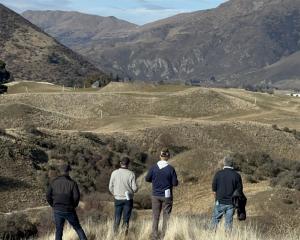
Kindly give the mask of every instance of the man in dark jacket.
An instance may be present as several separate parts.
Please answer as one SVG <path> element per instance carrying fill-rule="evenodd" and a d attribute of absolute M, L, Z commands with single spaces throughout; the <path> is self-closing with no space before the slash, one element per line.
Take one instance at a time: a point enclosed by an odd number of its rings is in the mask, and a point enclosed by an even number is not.
<path fill-rule="evenodd" d="M 234 207 L 232 198 L 235 191 L 237 190 L 241 192 L 243 191 L 243 187 L 242 180 L 240 174 L 236 172 L 233 168 L 233 158 L 229 157 L 224 157 L 224 166 L 223 170 L 217 172 L 213 180 L 212 186 L 212 190 L 215 195 L 215 205 L 212 220 L 212 226 L 215 230 L 223 215 L 225 215 L 225 228 L 227 231 L 231 231 L 233 222 L 233 218 L 235 207 Z"/>
<path fill-rule="evenodd" d="M 163 218 L 162 239 L 166 232 L 167 224 L 172 210 L 173 202 L 173 187 L 178 186 L 178 182 L 177 175 L 175 170 L 172 166 L 167 163 L 170 158 L 170 153 L 168 149 L 164 149 L 161 151 L 160 160 L 155 165 L 151 167 L 146 176 L 145 180 L 152 183 L 152 208 L 153 216 L 152 239 L 159 239 L 158 233 L 158 229 L 160 214 L 163 209 Z"/>
<path fill-rule="evenodd" d="M 71 169 L 69 165 L 62 165 L 61 168 L 61 175 L 52 181 L 47 191 L 47 200 L 49 204 L 53 209 L 55 222 L 56 226 L 56 233 L 55 240 L 62 240 L 64 224 L 66 220 L 67 220 L 77 233 L 80 240 L 88 240 L 79 222 L 79 220 L 75 210 L 79 203 L 80 199 L 80 194 L 77 183 L 70 178 L 69 173 Z"/>

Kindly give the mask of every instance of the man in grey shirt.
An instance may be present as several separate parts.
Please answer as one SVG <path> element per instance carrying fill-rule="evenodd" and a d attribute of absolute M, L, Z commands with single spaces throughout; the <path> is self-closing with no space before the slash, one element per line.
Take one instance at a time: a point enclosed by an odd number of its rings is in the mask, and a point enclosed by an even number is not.
<path fill-rule="evenodd" d="M 133 196 L 135 192 L 139 189 L 137 188 L 135 175 L 132 171 L 128 170 L 128 167 L 130 162 L 129 158 L 125 157 L 120 161 L 120 168 L 114 171 L 111 175 L 109 186 L 109 190 L 115 199 L 115 207 L 114 230 L 115 234 L 118 231 L 121 220 L 123 213 L 123 226 L 125 229 L 125 234 L 128 234 L 129 223 L 133 207 Z"/>

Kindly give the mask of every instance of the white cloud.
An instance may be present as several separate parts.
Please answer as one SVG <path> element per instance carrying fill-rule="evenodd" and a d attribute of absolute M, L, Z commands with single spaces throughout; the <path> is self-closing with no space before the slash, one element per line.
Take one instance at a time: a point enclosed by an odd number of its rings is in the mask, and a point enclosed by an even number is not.
<path fill-rule="evenodd" d="M 0 0 L 1 3 L 19 12 L 26 10 L 36 10 L 47 9 L 51 10 L 58 9 L 70 9 L 71 3 L 73 3 L 69 0 Z"/>
<path fill-rule="evenodd" d="M 22 12 L 26 10 L 73 10 L 86 13 L 90 13 L 105 16 L 115 16 L 122 19 L 139 24 L 143 24 L 174 15 L 185 12 L 189 12 L 199 10 L 205 8 L 204 6 L 208 7 L 212 7 L 219 2 L 223 2 L 226 0 L 109 0 L 111 1 L 103 0 L 0 0 L 0 2 L 18 12 Z"/>

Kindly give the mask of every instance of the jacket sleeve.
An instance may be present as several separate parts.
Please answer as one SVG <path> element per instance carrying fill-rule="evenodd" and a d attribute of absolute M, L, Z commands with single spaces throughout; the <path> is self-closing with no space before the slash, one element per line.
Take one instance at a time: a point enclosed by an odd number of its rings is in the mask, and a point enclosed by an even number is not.
<path fill-rule="evenodd" d="M 53 203 L 52 192 L 53 192 L 51 184 L 50 184 L 47 189 L 46 197 L 48 204 L 52 207 L 53 207 Z"/>
<path fill-rule="evenodd" d="M 217 192 L 217 174 L 215 174 L 215 175 L 212 182 L 212 190 L 213 192 Z"/>
<path fill-rule="evenodd" d="M 150 182 L 151 183 L 152 182 L 153 174 L 153 166 L 148 172 L 145 178 L 146 182 Z"/>
<path fill-rule="evenodd" d="M 112 195 L 114 195 L 114 173 L 112 173 L 110 178 L 109 185 L 109 190 Z"/>
<path fill-rule="evenodd" d="M 238 175 L 237 186 L 237 190 L 241 193 L 243 193 L 243 186 L 242 179 L 240 175 Z"/>
<path fill-rule="evenodd" d="M 74 207 L 77 207 L 79 205 L 80 197 L 80 192 L 77 184 L 76 182 L 73 188 L 73 195 Z"/>
<path fill-rule="evenodd" d="M 172 186 L 178 186 L 179 182 L 178 181 L 177 174 L 175 169 L 173 169 L 172 176 Z"/>
<path fill-rule="evenodd" d="M 137 187 L 135 174 L 133 172 L 131 179 L 131 187 L 133 192 L 136 193 L 138 191 L 138 187 Z"/>

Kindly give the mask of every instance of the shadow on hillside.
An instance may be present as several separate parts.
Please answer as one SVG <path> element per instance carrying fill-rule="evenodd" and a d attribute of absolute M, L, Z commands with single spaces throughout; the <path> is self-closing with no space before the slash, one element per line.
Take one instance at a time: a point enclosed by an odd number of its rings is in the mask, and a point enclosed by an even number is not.
<path fill-rule="evenodd" d="M 28 186 L 30 185 L 25 182 L 18 180 L 6 177 L 4 177 L 0 176 L 0 192 L 4 192 L 13 189 L 26 188 L 30 187 Z"/>

